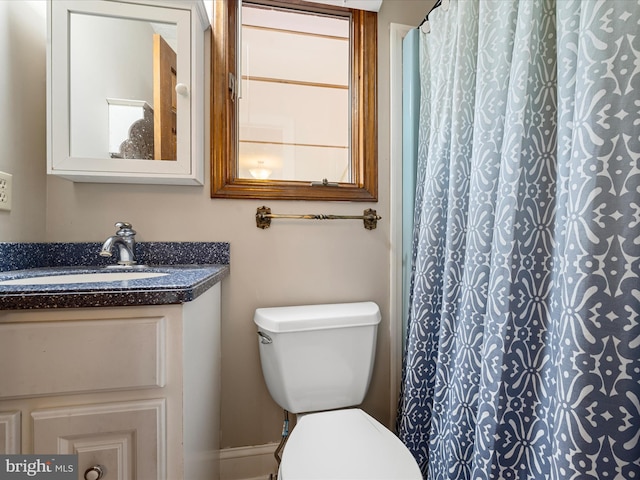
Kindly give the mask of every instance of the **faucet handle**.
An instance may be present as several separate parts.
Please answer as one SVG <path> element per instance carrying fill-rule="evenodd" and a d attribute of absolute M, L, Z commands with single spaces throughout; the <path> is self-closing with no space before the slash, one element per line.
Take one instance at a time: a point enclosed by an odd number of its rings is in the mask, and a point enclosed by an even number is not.
<path fill-rule="evenodd" d="M 114 226 L 118 228 L 118 230 L 115 235 L 124 236 L 132 236 L 136 234 L 136 233 L 132 228 L 132 224 L 127 222 L 116 222 Z"/>

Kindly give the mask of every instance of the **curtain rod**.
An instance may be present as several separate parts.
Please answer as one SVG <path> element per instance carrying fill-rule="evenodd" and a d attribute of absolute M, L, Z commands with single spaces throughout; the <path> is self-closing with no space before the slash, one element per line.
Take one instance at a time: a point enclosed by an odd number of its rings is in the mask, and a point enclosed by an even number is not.
<path fill-rule="evenodd" d="M 419 28 L 428 21 L 429 16 L 437 7 L 441 6 L 442 2 L 442 0 L 436 0 L 435 4 L 432 7 L 426 15 L 422 21 L 418 26 L 417 28 Z"/>

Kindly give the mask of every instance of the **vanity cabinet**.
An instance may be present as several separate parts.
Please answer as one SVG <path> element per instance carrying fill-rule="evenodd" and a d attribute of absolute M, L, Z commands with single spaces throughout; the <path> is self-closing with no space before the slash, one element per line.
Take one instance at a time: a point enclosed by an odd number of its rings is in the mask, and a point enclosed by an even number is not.
<path fill-rule="evenodd" d="M 203 185 L 204 181 L 204 40 L 210 21 L 203 0 L 48 0 L 47 85 L 47 173 L 79 182 Z"/>
<path fill-rule="evenodd" d="M 216 284 L 193 301 L 178 305 L 69 309 L 0 311 L 0 453 L 47 454 L 78 454 L 79 479 L 88 468 L 99 464 L 107 470 L 104 479 L 127 479 L 210 480 L 218 478 L 220 390 L 220 284 Z"/>

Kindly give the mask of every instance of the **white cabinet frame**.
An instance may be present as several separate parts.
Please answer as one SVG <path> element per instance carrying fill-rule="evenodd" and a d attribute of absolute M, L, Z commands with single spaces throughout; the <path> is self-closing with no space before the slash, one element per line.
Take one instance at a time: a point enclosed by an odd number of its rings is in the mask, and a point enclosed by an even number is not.
<path fill-rule="evenodd" d="M 163 1 L 48 0 L 47 80 L 47 173 L 79 182 L 204 185 L 204 32 L 210 25 L 202 0 Z M 146 20 L 152 22 L 177 24 L 177 84 L 187 85 L 187 91 L 177 95 L 177 160 L 147 160 L 104 158 L 90 158 L 73 156 L 71 145 L 71 120 L 70 103 L 71 97 L 69 31 L 72 13 Z M 90 124 L 92 119 L 82 119 Z"/>

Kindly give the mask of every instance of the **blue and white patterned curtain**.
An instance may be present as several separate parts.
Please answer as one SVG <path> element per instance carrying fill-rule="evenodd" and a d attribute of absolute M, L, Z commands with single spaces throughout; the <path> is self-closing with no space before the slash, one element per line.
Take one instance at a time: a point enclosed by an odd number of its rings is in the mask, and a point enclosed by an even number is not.
<path fill-rule="evenodd" d="M 411 304 L 398 421 L 398 435 L 415 455 L 427 479 L 471 479 L 640 479 L 640 0 L 452 0 L 447 11 L 440 7 L 430 14 L 431 32 L 421 37 L 421 114 Z"/>

